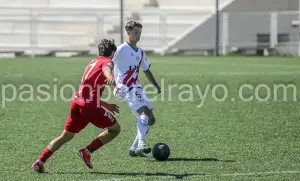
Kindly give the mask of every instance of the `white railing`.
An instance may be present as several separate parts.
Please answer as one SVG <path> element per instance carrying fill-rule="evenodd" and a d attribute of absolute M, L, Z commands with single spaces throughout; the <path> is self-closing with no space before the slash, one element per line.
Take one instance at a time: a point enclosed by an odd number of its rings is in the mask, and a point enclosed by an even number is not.
<path fill-rule="evenodd" d="M 40 50 L 54 50 L 58 51 L 71 50 L 87 50 L 94 46 L 97 40 L 106 37 L 111 37 L 115 39 L 117 43 L 120 43 L 120 23 L 120 13 L 118 9 L 77 8 L 66 8 L 60 7 L 52 8 L 34 7 L 30 8 L 20 7 L 8 7 L 0 8 L 0 51 L 29 50 L 34 56 Z M 139 21 L 144 25 L 143 33 L 140 45 L 145 49 L 152 50 L 162 48 L 170 41 L 178 36 L 197 21 L 197 16 L 201 19 L 208 10 L 201 12 L 183 10 L 178 12 L 172 11 L 159 11 L 153 10 L 141 12 Z M 131 13 L 125 10 L 124 19 L 124 25 L 126 22 Z"/>
<path fill-rule="evenodd" d="M 94 47 L 98 40 L 105 37 L 111 37 L 115 39 L 117 43 L 121 43 L 119 28 L 120 22 L 119 9 L 75 8 L 48 8 L 36 7 L 30 8 L 18 7 L 0 8 L 0 51 L 20 51 L 29 50 L 34 56 L 39 50 L 46 51 L 44 50 L 54 51 L 89 50 Z M 227 54 L 233 49 L 274 48 L 279 54 L 294 55 L 300 55 L 300 48 L 299 41 L 300 28 L 298 25 L 299 15 L 298 11 L 291 11 L 287 12 L 229 12 L 221 13 L 220 22 L 220 49 L 223 54 Z M 140 44 L 145 49 L 151 50 L 160 49 L 166 46 L 173 40 L 202 20 L 206 21 L 205 17 L 210 15 L 208 10 L 198 12 L 193 10 L 189 11 L 162 11 L 153 10 L 140 12 L 140 21 L 144 26 L 142 38 Z M 190 49 L 197 50 L 215 49 L 215 22 L 204 24 L 205 28 L 200 27 L 193 30 L 193 34 L 183 43 L 179 41 L 171 48 L 186 50 Z M 130 13 L 126 10 L 125 17 L 129 17 Z M 124 18 L 124 23 L 128 20 Z"/>
<path fill-rule="evenodd" d="M 21 51 L 25 50 L 30 51 L 33 55 L 40 50 L 68 51 L 87 50 L 89 49 L 89 45 L 102 37 L 107 35 L 107 31 L 112 28 L 113 25 L 120 21 L 118 12 L 115 13 L 100 9 L 86 9 L 88 8 L 81 9 L 59 8 L 34 8 L 10 8 L 11 14 L 6 8 L 4 12 L 0 10 L 0 51 Z"/>

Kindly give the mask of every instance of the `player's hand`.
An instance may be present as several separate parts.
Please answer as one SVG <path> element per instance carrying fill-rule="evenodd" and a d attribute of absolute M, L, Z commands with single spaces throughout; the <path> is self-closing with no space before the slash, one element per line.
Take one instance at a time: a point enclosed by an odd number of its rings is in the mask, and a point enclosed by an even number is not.
<path fill-rule="evenodd" d="M 111 78 L 108 78 L 105 80 L 106 84 L 110 85 L 114 85 L 115 83 L 115 79 L 113 77 L 109 77 Z"/>
<path fill-rule="evenodd" d="M 115 104 L 108 104 L 105 106 L 107 110 L 108 110 L 115 115 L 117 113 L 119 113 L 119 106 Z"/>

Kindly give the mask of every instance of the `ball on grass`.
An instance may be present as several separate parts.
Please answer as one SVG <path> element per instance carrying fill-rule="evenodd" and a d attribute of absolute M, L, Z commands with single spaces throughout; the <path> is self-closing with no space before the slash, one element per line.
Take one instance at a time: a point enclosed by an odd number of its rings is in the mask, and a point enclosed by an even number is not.
<path fill-rule="evenodd" d="M 152 150 L 152 154 L 155 159 L 159 161 L 164 161 L 168 159 L 170 155 L 170 149 L 168 145 L 164 143 L 159 143 L 155 144 Z"/>

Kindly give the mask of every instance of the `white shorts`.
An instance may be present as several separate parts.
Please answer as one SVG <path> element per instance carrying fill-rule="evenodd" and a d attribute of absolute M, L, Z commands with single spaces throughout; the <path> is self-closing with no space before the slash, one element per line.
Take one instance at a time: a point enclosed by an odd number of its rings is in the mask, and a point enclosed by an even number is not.
<path fill-rule="evenodd" d="M 139 114 L 137 112 L 138 109 L 144 106 L 146 106 L 151 110 L 155 109 L 154 108 L 151 104 L 145 92 L 142 87 L 136 87 L 138 88 L 134 88 L 127 93 L 125 99 L 132 112 L 135 116 L 139 116 Z"/>

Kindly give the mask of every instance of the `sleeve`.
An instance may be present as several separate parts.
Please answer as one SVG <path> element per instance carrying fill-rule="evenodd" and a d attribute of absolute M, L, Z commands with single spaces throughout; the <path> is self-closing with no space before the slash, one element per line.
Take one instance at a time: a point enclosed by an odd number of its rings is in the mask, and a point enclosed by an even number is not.
<path fill-rule="evenodd" d="M 114 73 L 116 78 L 123 74 L 125 74 L 129 66 L 127 65 L 127 61 L 123 59 L 125 59 L 125 58 L 124 54 L 121 48 L 117 50 L 115 54 L 112 63 L 113 61 L 114 69 Z"/>
<path fill-rule="evenodd" d="M 114 67 L 113 69 L 115 81 L 116 87 L 117 89 L 121 89 L 124 91 L 128 89 L 124 82 L 126 82 L 126 80 L 128 76 L 128 67 L 130 66 L 126 64 L 128 64 L 126 60 L 124 60 L 124 55 L 122 55 L 122 49 L 118 49 L 115 54 L 113 59 L 113 63 Z"/>
<path fill-rule="evenodd" d="M 148 61 L 146 56 L 144 52 L 143 54 L 144 54 L 141 64 L 141 67 L 143 71 L 146 71 L 150 69 L 151 63 Z"/>
<path fill-rule="evenodd" d="M 112 70 L 114 67 L 113 62 L 110 60 L 105 61 L 102 65 L 102 68 L 106 67 L 110 67 Z"/>

